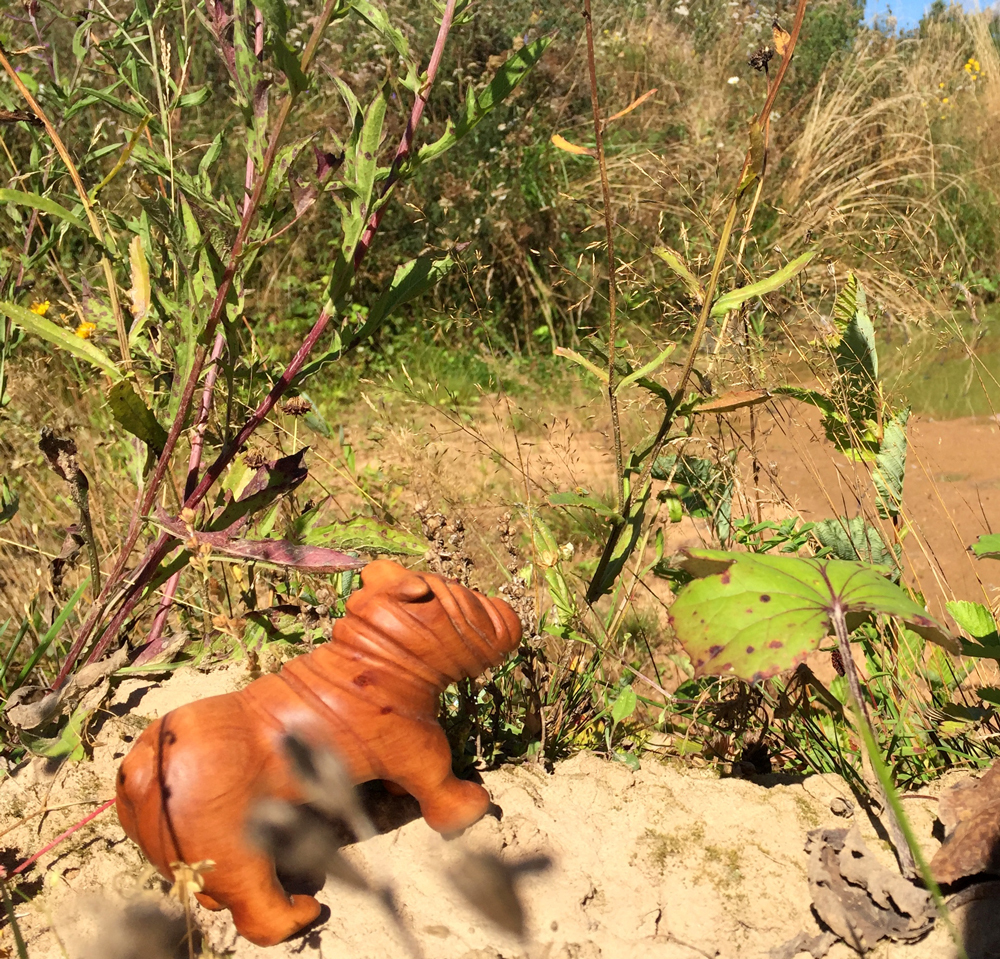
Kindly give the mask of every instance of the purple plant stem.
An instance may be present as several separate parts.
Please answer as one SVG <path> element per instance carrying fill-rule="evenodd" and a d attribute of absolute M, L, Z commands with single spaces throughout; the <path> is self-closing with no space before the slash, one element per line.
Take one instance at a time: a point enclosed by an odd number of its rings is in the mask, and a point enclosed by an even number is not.
<path fill-rule="evenodd" d="M 149 514 L 166 474 L 172 454 L 191 406 L 206 356 L 205 347 L 199 347 L 195 354 L 190 374 L 184 388 L 178 410 L 149 484 L 130 520 L 129 529 L 115 565 L 78 634 L 51 688 L 58 689 L 68 676 L 104 614 L 115 592 L 121 585 L 128 559 L 142 529 L 142 517 Z M 264 158 L 262 169 L 231 250 L 230 257 L 206 324 L 205 337 L 211 337 L 215 332 L 255 213 L 259 206 L 276 155 L 281 134 L 296 96 L 291 92 L 283 100 Z M 303 73 L 308 69 L 339 0 L 327 0 L 322 13 L 317 20 L 301 60 Z M 147 552 L 147 557 L 135 571 L 124 591 L 125 597 L 133 595 L 148 579 L 140 585 L 136 576 L 148 566 L 149 557 L 159 551 L 155 548 Z M 99 645 L 103 652 L 110 640 L 103 637 Z"/>
<path fill-rule="evenodd" d="M 216 335 L 209 361 L 209 367 L 202 395 L 197 422 L 192 435 L 188 471 L 185 488 L 185 496 L 189 495 L 198 482 L 205 434 L 213 402 L 214 390 L 218 375 L 219 363 L 226 344 L 225 332 L 220 330 Z M 160 604 L 154 617 L 146 644 L 135 661 L 134 665 L 143 665 L 157 655 L 164 645 L 162 636 L 179 584 L 182 572 L 180 569 L 166 582 Z M 247 217 L 251 208 L 251 197 L 254 184 L 254 166 L 252 156 L 247 155 L 246 163 L 243 217 Z M 264 46 L 264 21 L 262 12 L 255 6 L 255 55 L 259 58 L 262 54 Z"/>
<path fill-rule="evenodd" d="M 192 492 L 185 499 L 184 508 L 193 508 L 201 501 L 245 443 L 264 420 L 293 381 L 328 325 L 331 315 L 324 308 L 286 369 L 266 397 L 237 434 L 223 449 Z M 176 542 L 169 534 L 162 533 L 130 576 L 120 608 L 108 625 L 86 662 L 93 663 L 101 658 L 141 599 L 142 591 L 151 580 L 160 564 Z M 449 0 L 428 66 L 426 82 L 416 99 L 393 164 L 397 180 L 400 159 L 409 153 L 433 83 L 440 64 L 453 16 L 456 0 Z M 96 625 L 99 617 L 92 614 L 85 623 L 52 688 L 59 688 Z M 372 216 L 355 254 L 354 267 L 356 271 L 371 245 L 371 241 L 381 221 L 381 215 Z M 251 200 L 254 210 L 259 202 L 266 177 L 260 177 Z M 265 170 L 269 170 L 273 155 L 276 138 L 272 138 L 265 160 Z M 232 279 L 228 267 L 223 281 L 226 292 Z M 243 243 L 238 235 L 234 250 Z M 197 378 L 192 374 L 188 385 Z M 225 295 L 221 284 L 219 294 Z M 235 253 L 230 262 L 235 263 Z"/>
<path fill-rule="evenodd" d="M 442 19 L 439 31 L 428 66 L 426 81 L 416 96 L 411 115 L 399 144 L 388 175 L 381 192 L 383 199 L 397 182 L 401 165 L 410 153 L 422 115 L 428 101 L 429 93 L 437 74 L 443 55 L 447 38 L 452 22 L 456 0 L 448 0 Z M 354 268 L 356 272 L 367 253 L 381 222 L 386 206 L 382 205 L 370 218 L 356 248 L 354 256 Z"/>
<path fill-rule="evenodd" d="M 100 807 L 85 817 L 65 831 L 32 856 L 15 868 L 8 876 L 12 877 L 19 874 L 30 866 L 42 856 L 113 805 L 117 800 L 113 798 L 103 803 Z"/>

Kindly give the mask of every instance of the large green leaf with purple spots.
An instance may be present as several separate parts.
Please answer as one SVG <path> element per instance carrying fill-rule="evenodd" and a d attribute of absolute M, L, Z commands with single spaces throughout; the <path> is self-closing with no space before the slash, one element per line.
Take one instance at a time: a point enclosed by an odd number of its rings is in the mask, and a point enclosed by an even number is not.
<path fill-rule="evenodd" d="M 846 561 L 737 553 L 692 548 L 680 564 L 697 579 L 684 586 L 670 610 L 670 620 L 678 638 L 691 660 L 697 674 L 730 674 L 755 682 L 795 666 L 833 632 L 832 618 L 837 611 L 843 613 L 850 629 L 869 614 L 882 614 L 900 619 L 924 638 L 958 654 L 960 646 L 947 629 L 910 598 L 905 591 L 885 578 L 886 569 Z"/>

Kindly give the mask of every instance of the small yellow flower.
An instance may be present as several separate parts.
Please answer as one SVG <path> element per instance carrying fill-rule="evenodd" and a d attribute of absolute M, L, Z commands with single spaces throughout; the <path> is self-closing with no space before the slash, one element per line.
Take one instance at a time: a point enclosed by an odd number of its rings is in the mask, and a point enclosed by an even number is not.
<path fill-rule="evenodd" d="M 948 97 L 944 97 L 942 101 L 943 104 L 949 104 L 949 102 L 950 102 Z"/>
<path fill-rule="evenodd" d="M 47 299 L 43 301 L 36 301 L 31 304 L 30 308 L 30 312 L 34 313 L 40 316 L 45 316 L 50 307 L 50 303 Z"/>
<path fill-rule="evenodd" d="M 943 82 L 939 82 L 939 89 L 944 89 L 945 87 L 945 83 Z"/>
<path fill-rule="evenodd" d="M 75 335 L 80 338 L 86 340 L 91 338 L 97 328 L 96 324 L 88 321 L 84 321 L 79 324 L 75 331 Z"/>

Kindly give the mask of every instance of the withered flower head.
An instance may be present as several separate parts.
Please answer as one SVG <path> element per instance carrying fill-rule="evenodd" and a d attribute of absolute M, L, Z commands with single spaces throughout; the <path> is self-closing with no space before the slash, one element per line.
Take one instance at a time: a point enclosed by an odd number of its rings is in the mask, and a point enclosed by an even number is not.
<path fill-rule="evenodd" d="M 313 408 L 309 400 L 302 396 L 290 397 L 282 404 L 282 411 L 289 415 L 296 416 L 305 415 Z"/>
<path fill-rule="evenodd" d="M 258 469 L 265 465 L 268 461 L 267 455 L 262 449 L 252 447 L 243 454 L 243 463 L 250 469 Z"/>
<path fill-rule="evenodd" d="M 759 47 L 748 59 L 748 64 L 758 72 L 766 72 L 768 64 L 774 55 L 774 50 L 769 47 Z"/>

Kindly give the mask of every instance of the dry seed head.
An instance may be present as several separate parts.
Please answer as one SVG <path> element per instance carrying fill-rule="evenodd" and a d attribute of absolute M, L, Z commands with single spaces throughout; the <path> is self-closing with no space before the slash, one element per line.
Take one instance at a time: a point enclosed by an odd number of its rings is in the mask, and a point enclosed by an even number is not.
<path fill-rule="evenodd" d="M 262 449 L 252 447 L 244 453 L 242 458 L 245 465 L 250 469 L 256 470 L 264 466 L 268 461 L 267 455 Z"/>
<path fill-rule="evenodd" d="M 301 416 L 307 414 L 312 409 L 312 405 L 309 400 L 301 396 L 296 396 L 288 399 L 282 405 L 283 412 L 292 416 Z"/>

